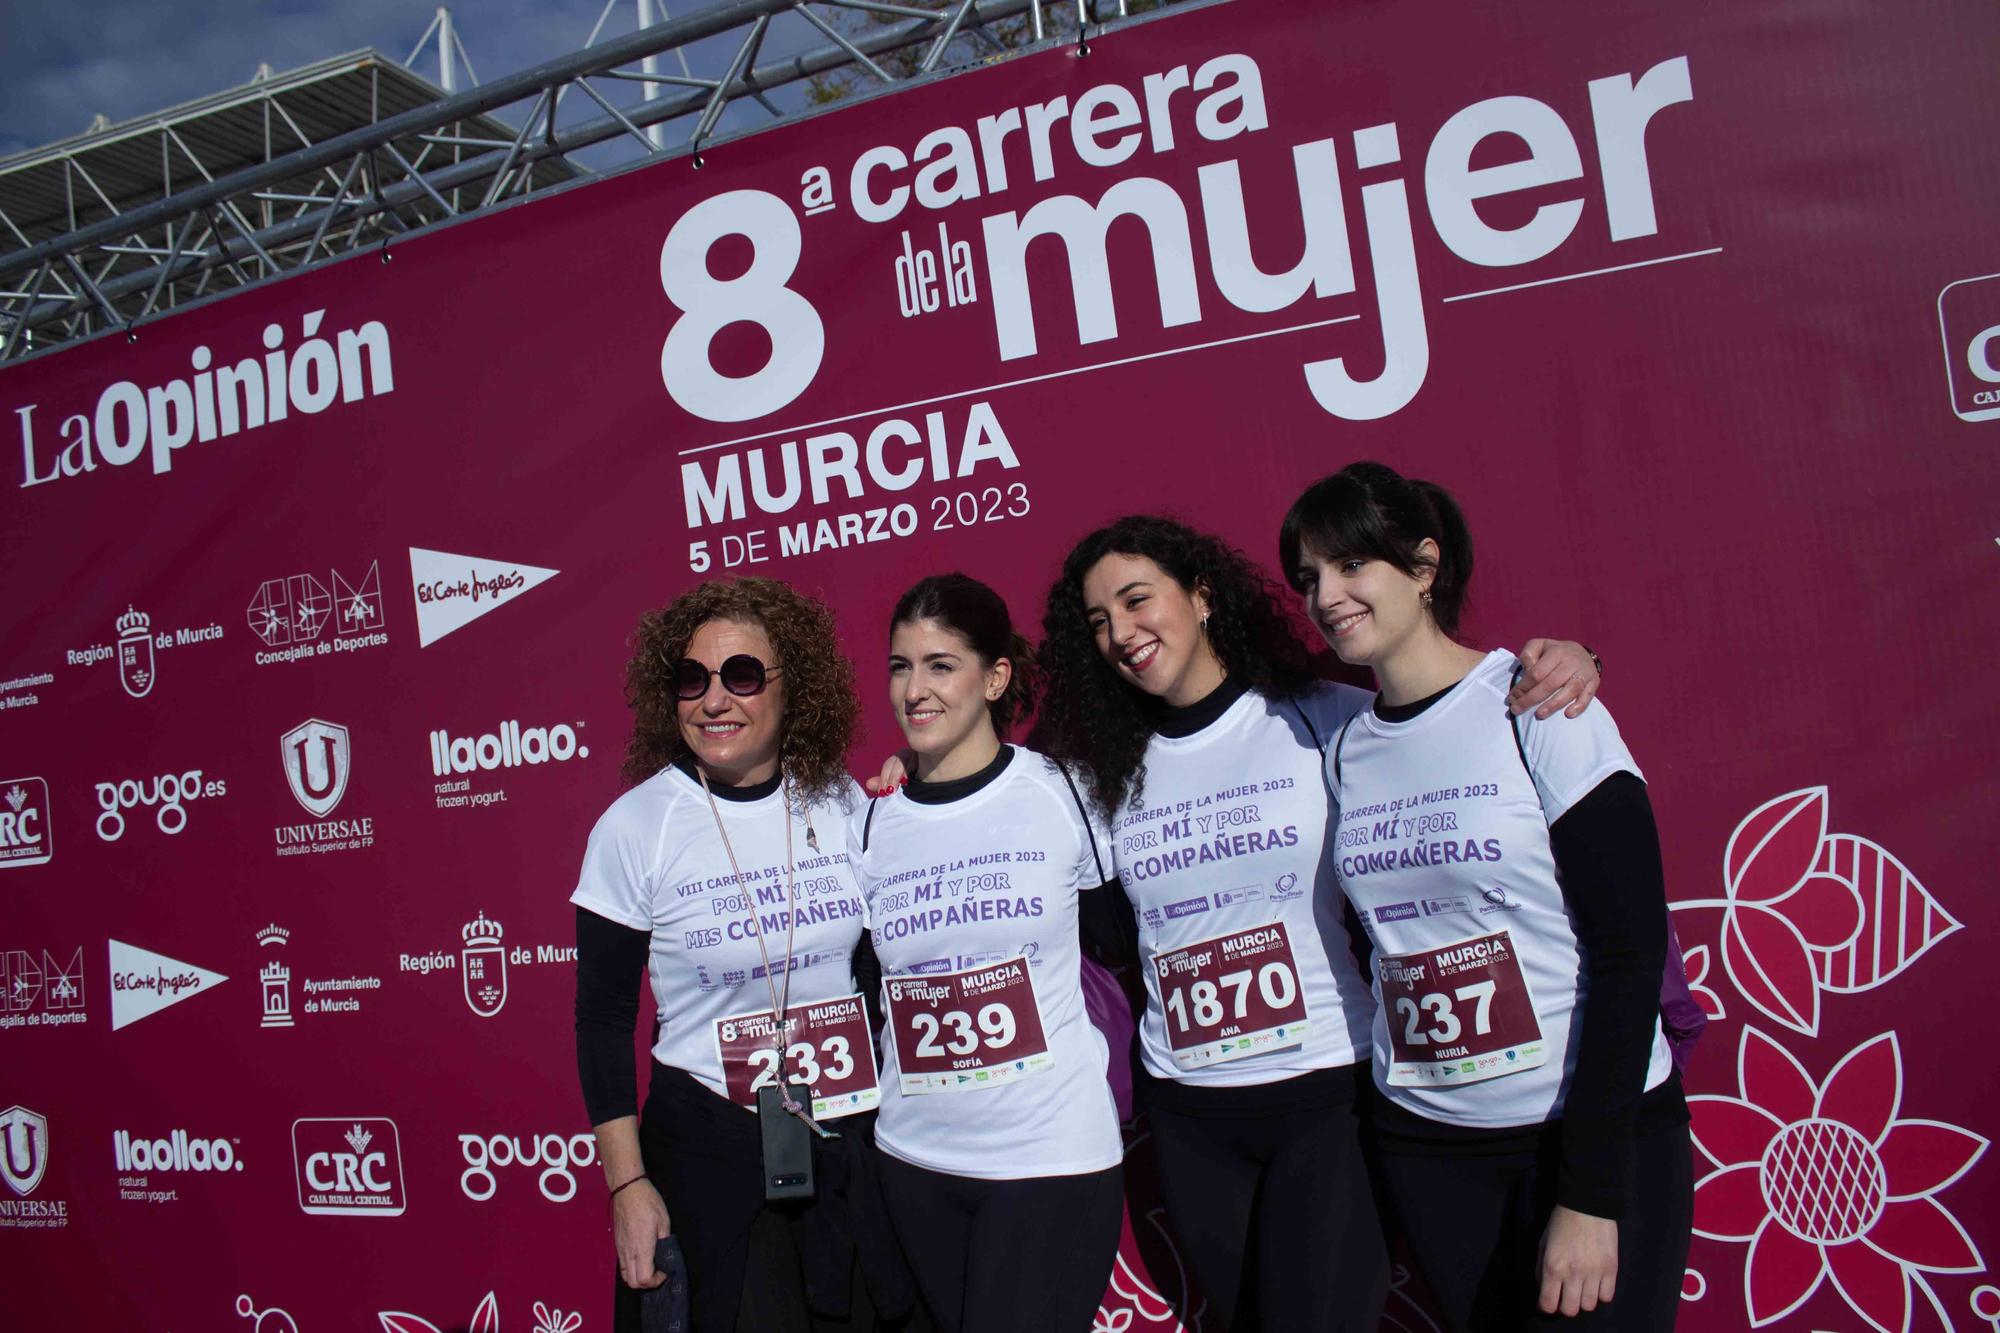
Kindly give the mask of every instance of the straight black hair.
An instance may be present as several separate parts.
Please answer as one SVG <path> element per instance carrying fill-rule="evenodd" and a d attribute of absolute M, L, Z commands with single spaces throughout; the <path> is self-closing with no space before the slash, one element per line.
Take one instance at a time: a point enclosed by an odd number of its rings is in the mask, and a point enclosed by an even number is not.
<path fill-rule="evenodd" d="M 1472 539 L 1459 505 L 1444 488 L 1432 482 L 1407 478 L 1385 464 L 1363 460 L 1309 485 L 1285 514 L 1279 537 L 1280 566 L 1295 591 L 1304 592 L 1299 570 L 1302 555 L 1337 560 L 1353 557 L 1386 561 L 1412 577 L 1431 571 L 1429 612 L 1442 631 L 1454 635 L 1465 604 L 1473 565 Z M 1434 560 L 1418 550 L 1425 538 L 1435 542 L 1439 553 Z"/>
<path fill-rule="evenodd" d="M 997 734 L 1004 739 L 1013 723 L 1032 707 L 1034 692 L 1034 653 L 1026 639 L 1014 630 L 1004 599 L 988 585 L 961 573 L 953 572 L 926 577 L 906 591 L 898 601 L 891 617 L 891 636 L 897 627 L 921 621 L 933 621 L 959 636 L 988 669 L 1003 658 L 1011 664 L 1010 682 L 1001 696 L 987 705 Z"/>

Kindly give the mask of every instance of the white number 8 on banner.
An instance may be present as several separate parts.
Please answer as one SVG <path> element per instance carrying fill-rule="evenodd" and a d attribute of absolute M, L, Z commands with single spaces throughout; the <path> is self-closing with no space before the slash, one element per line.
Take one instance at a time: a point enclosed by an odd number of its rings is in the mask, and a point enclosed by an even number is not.
<path fill-rule="evenodd" d="M 683 313 L 666 336 L 661 355 L 661 377 L 671 398 L 686 411 L 713 422 L 740 422 L 785 408 L 811 384 L 823 360 L 826 339 L 822 322 L 812 303 L 786 285 L 797 269 L 803 248 L 799 223 L 789 204 L 769 193 L 752 189 L 721 193 L 693 207 L 675 223 L 662 246 L 660 263 L 661 285 L 668 299 Z M 737 322 L 755 323 L 768 334 L 772 350 L 765 367 L 740 379 L 717 372 L 710 357 L 714 338 L 724 327 Z M 717 241 L 732 234 L 747 237 L 754 249 L 748 270 L 734 278 L 719 281 L 708 270 L 709 253 Z"/>

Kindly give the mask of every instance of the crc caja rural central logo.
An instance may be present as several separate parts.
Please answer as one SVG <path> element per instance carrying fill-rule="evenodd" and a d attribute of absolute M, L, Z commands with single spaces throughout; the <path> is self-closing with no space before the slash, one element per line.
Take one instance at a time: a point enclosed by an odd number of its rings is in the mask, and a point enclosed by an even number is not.
<path fill-rule="evenodd" d="M 292 1132 L 299 1204 L 305 1213 L 319 1215 L 402 1215 L 406 1203 L 397 1127 L 392 1120 L 381 1117 L 302 1118 L 294 1122 Z"/>

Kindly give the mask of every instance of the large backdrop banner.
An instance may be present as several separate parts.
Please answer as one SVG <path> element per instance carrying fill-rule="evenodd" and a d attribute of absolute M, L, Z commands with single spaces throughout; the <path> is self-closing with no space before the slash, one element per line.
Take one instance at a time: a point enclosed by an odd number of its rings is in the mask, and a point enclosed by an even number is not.
<path fill-rule="evenodd" d="M 1977 3 L 1236 4 L 1203 5 L 863 102 L 453 227 L 0 371 L 0 539 L 8 592 L 0 664 L 0 1323 L 20 1328 L 607 1332 L 613 1249 L 571 1044 L 572 889 L 588 829 L 620 789 L 627 642 L 638 617 L 705 576 L 772 575 L 829 600 L 865 688 L 864 772 L 896 743 L 883 666 L 891 601 L 919 574 L 959 568 L 997 585 L 1031 626 L 1068 543 L 1116 514 L 1163 509 L 1218 531 L 1270 564 L 1282 511 L 1304 483 L 1364 457 L 1443 483 L 1463 498 L 1479 543 L 1472 643 L 1580 638 L 1607 660 L 1604 696 L 1650 779 L 1690 981 L 1713 1020 L 1690 1070 L 1700 1187 L 1681 1326 L 1698 1330 L 2000 1329 L 2000 1173 L 1990 963 L 1995 853 L 2000 445 L 2000 10 Z M 1205 1326 L 1142 1181 L 1098 1326 L 1107 1333 Z M 1387 1327 L 1430 1329 L 1401 1276 Z"/>

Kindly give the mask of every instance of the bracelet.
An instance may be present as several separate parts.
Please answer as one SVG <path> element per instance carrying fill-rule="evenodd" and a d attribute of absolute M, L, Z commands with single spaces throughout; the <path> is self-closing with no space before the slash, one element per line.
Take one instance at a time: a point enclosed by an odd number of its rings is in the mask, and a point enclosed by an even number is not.
<path fill-rule="evenodd" d="M 1601 679 L 1604 673 L 1604 665 L 1602 659 L 1586 645 L 1581 645 L 1588 656 Z"/>
<path fill-rule="evenodd" d="M 649 1178 L 642 1173 L 613 1188 L 607 1196 L 608 1200 L 614 1200 L 619 1193 L 632 1186 Z"/>

